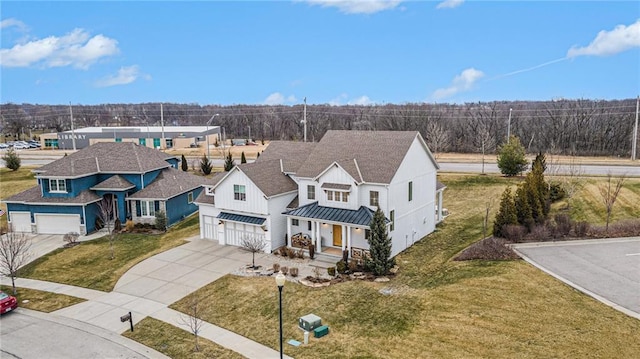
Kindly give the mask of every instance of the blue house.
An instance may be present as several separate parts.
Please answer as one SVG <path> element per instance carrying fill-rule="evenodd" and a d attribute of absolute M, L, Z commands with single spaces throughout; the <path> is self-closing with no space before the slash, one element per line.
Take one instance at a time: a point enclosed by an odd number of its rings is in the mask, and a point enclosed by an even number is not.
<path fill-rule="evenodd" d="M 167 215 L 168 225 L 172 225 L 198 210 L 193 201 L 201 192 L 206 179 L 177 170 L 179 160 L 157 150 L 131 143 L 118 143 L 98 143 L 34 170 L 39 185 L 3 200 L 7 204 L 8 220 L 14 231 L 48 234 L 62 234 L 70 232 L 85 234 L 95 231 L 100 221 L 118 219 L 123 223 L 129 219 L 136 223 L 154 223 L 156 212 L 163 211 Z"/>

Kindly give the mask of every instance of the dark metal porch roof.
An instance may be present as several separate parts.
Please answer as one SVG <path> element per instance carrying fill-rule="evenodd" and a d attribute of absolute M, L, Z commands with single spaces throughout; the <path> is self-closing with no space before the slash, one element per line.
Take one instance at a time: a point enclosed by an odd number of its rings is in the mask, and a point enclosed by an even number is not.
<path fill-rule="evenodd" d="M 235 214 L 225 212 L 221 212 L 217 217 L 218 219 L 244 223 L 255 225 L 261 225 L 267 220 L 264 218 L 250 216 Z"/>
<path fill-rule="evenodd" d="M 326 221 L 352 224 L 362 226 L 369 226 L 375 212 L 368 207 L 362 206 L 357 210 L 352 210 L 319 206 L 317 202 L 315 202 L 289 211 L 283 212 L 285 215 L 305 218 L 309 218 Z"/>

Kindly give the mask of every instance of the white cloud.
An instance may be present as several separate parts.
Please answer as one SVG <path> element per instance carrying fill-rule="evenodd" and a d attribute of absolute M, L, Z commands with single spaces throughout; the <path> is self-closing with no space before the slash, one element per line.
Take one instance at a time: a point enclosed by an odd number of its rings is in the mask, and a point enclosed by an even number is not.
<path fill-rule="evenodd" d="M 396 8 L 403 0 L 304 0 L 312 5 L 316 5 L 324 7 L 334 7 L 339 9 L 342 13 L 349 14 L 371 14 L 382 11 Z"/>
<path fill-rule="evenodd" d="M 0 64 L 4 67 L 25 67 L 33 65 L 41 65 L 45 67 L 56 67 L 71 66 L 82 69 L 86 69 L 101 58 L 111 56 L 118 53 L 117 41 L 100 34 L 92 37 L 82 29 L 76 29 L 62 37 L 51 36 L 41 39 L 32 40 L 23 44 L 18 44 L 9 49 L 0 49 Z"/>
<path fill-rule="evenodd" d="M 123 85 L 131 83 L 135 81 L 140 77 L 149 80 L 152 78 L 148 75 L 140 73 L 139 66 L 135 65 L 125 67 L 121 67 L 116 74 L 108 76 L 98 81 L 94 84 L 98 87 L 107 87 L 119 85 Z"/>
<path fill-rule="evenodd" d="M 359 97 L 348 102 L 349 105 L 369 105 L 373 103 L 368 96 L 366 96 L 362 95 L 364 96 Z"/>
<path fill-rule="evenodd" d="M 341 105 L 343 101 L 345 101 L 348 97 L 349 96 L 345 93 L 342 93 L 337 97 L 329 101 L 329 105 L 333 106 L 337 106 Z"/>
<path fill-rule="evenodd" d="M 437 89 L 433 94 L 433 98 L 438 99 L 443 99 L 454 95 L 460 92 L 467 91 L 471 89 L 475 82 L 484 76 L 483 72 L 473 68 L 469 68 L 464 70 L 461 74 L 456 76 L 453 80 L 451 85 L 446 88 Z"/>
<path fill-rule="evenodd" d="M 282 94 L 278 92 L 274 92 L 268 96 L 267 97 L 263 102 L 264 104 L 269 105 L 279 105 L 287 103 L 293 103 L 297 102 L 297 98 L 293 95 L 286 96 L 286 97 Z"/>
<path fill-rule="evenodd" d="M 13 18 L 9 18 L 1 21 L 0 22 L 0 29 L 4 29 L 12 27 L 16 27 L 21 31 L 26 31 L 27 27 L 23 22 Z"/>
<path fill-rule="evenodd" d="M 437 9 L 450 8 L 455 8 L 461 5 L 465 1 L 463 0 L 447 0 L 440 2 L 436 7 Z"/>
<path fill-rule="evenodd" d="M 600 31 L 592 42 L 587 47 L 577 47 L 575 46 L 568 50 L 567 57 L 570 58 L 585 55 L 604 56 L 613 55 L 630 49 L 636 47 L 640 47 L 640 19 L 628 26 L 623 25 L 619 25 L 610 31 Z"/>

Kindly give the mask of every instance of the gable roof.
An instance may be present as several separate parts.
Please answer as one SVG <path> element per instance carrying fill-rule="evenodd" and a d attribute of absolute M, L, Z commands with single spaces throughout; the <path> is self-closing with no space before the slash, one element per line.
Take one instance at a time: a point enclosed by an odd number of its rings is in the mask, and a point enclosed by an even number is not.
<path fill-rule="evenodd" d="M 20 203 L 33 205 L 35 204 L 58 205 L 83 205 L 99 201 L 102 198 L 88 190 L 84 190 L 74 197 L 42 197 L 42 194 L 40 186 L 36 186 L 12 196 L 2 201 L 6 203 Z"/>
<path fill-rule="evenodd" d="M 263 162 L 275 160 L 283 160 L 282 167 L 284 173 L 295 173 L 304 162 L 317 144 L 309 142 L 279 141 L 271 141 L 261 155 L 257 158 L 255 162 Z"/>
<path fill-rule="evenodd" d="M 130 182 L 121 176 L 119 175 L 114 175 L 103 181 L 95 185 L 90 188 L 92 190 L 125 190 L 135 188 L 135 185 Z"/>
<path fill-rule="evenodd" d="M 270 197 L 280 194 L 295 191 L 298 189 L 297 184 L 288 176 L 281 172 L 281 160 L 271 160 L 269 161 L 263 161 L 238 165 L 237 169 L 244 173 L 264 194 L 265 196 Z"/>
<path fill-rule="evenodd" d="M 174 197 L 202 186 L 207 179 L 206 178 L 194 175 L 172 168 L 167 168 L 162 170 L 155 180 L 144 188 L 128 197 L 127 200 L 132 199 L 138 200 L 143 199 L 155 200 L 158 199 L 168 199 Z"/>
<path fill-rule="evenodd" d="M 173 157 L 160 151 L 130 142 L 104 142 L 95 144 L 32 171 L 43 177 L 78 177 L 94 173 L 143 173 L 172 166 L 166 160 Z"/>
<path fill-rule="evenodd" d="M 416 138 L 420 136 L 417 131 L 362 131 L 330 130 L 323 137 L 296 172 L 297 177 L 315 178 L 335 162 L 351 175 L 356 181 L 374 183 L 390 183 L 411 145 Z M 437 166 L 430 153 L 429 155 Z"/>

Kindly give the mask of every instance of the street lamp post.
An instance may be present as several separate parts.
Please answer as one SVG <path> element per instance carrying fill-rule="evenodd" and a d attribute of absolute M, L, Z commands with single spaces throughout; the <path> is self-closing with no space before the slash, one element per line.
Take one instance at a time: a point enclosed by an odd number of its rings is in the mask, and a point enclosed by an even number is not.
<path fill-rule="evenodd" d="M 219 114 L 215 114 L 207 121 L 206 126 L 206 136 L 207 142 L 206 140 L 207 146 L 207 159 L 210 160 L 210 153 L 209 136 L 208 132 L 209 130 L 209 126 L 215 117 L 219 116 Z"/>
<path fill-rule="evenodd" d="M 282 292 L 286 279 L 281 270 L 275 277 L 275 280 L 279 290 L 279 325 L 280 329 L 279 334 L 280 354 L 280 358 L 283 359 L 283 332 L 282 321 L 283 323 L 282 316 Z"/>

